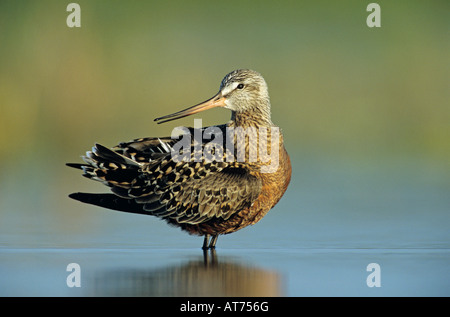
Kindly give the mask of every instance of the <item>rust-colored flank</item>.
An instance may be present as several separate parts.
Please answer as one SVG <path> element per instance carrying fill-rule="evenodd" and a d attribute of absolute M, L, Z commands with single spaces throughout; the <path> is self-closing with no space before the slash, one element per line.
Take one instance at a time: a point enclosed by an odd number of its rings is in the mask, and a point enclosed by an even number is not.
<path fill-rule="evenodd" d="M 222 107 L 232 111 L 231 120 L 226 124 L 195 129 L 186 127 L 178 137 L 149 137 L 121 143 L 110 149 L 97 143 L 83 158 L 86 163 L 67 163 L 72 167 L 82 169 L 86 177 L 99 181 L 111 188 L 111 193 L 98 194 L 92 193 L 74 193 L 69 196 L 79 201 L 119 211 L 157 216 L 189 233 L 204 236 L 203 249 L 215 248 L 218 235 L 231 233 L 261 220 L 274 205 L 280 200 L 287 188 L 291 177 L 291 166 L 289 157 L 283 145 L 283 137 L 279 128 L 272 123 L 270 113 L 270 102 L 266 82 L 260 74 L 254 71 L 241 69 L 232 72 L 225 76 L 216 95 L 204 102 L 176 113 L 155 119 L 159 123 L 181 118 L 214 107 Z"/>

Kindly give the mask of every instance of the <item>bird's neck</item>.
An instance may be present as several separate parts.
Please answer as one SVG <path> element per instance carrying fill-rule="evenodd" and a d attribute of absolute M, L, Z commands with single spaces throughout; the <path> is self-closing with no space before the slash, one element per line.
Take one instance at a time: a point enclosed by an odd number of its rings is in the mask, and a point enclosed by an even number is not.
<path fill-rule="evenodd" d="M 255 110 L 250 111 L 252 112 L 232 112 L 231 121 L 229 122 L 229 126 L 236 127 L 243 127 L 241 128 L 254 127 L 258 128 L 261 127 L 272 127 L 273 125 L 270 117 L 270 113 L 265 113 L 261 111 Z"/>

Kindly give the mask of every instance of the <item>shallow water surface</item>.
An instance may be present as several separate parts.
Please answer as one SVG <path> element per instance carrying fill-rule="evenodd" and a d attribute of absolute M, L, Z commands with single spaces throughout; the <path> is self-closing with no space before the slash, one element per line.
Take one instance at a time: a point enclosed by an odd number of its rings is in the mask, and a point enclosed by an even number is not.
<path fill-rule="evenodd" d="M 19 250 L 4 250 L 0 253 L 2 274 L 0 278 L 2 296 L 226 296 L 448 296 L 450 289 L 448 282 L 448 266 L 450 256 L 447 250 L 433 249 L 303 249 L 291 250 L 269 249 L 235 249 L 218 251 L 214 254 L 203 255 L 200 249 L 159 249 L 155 250 L 133 249 L 24 249 Z M 367 267 L 369 263 L 377 263 L 380 267 L 380 287 L 369 287 L 367 281 L 368 274 Z M 73 271 L 65 271 L 69 263 L 77 263 L 80 267 L 80 287 L 69 287 L 67 281 Z"/>
<path fill-rule="evenodd" d="M 298 168 L 286 195 L 274 209 L 258 224 L 229 235 L 219 237 L 216 251 L 204 254 L 201 248 L 202 238 L 188 235 L 153 217 L 120 213 L 82 204 L 68 199 L 65 192 L 96 185 L 85 181 L 67 186 L 34 187 L 33 180 L 28 184 L 32 199 L 19 200 L 15 184 L 5 182 L 2 193 L 0 233 L 0 296 L 446 296 L 450 296 L 449 208 L 448 185 L 445 175 L 437 173 L 432 177 L 419 168 L 371 169 L 343 165 L 309 164 L 309 169 Z M 75 276 L 66 267 L 72 263 L 78 264 L 80 287 L 69 287 L 67 280 Z M 378 269 L 374 271 L 367 267 L 374 262 Z M 80 177 L 75 173 L 70 177 Z"/>

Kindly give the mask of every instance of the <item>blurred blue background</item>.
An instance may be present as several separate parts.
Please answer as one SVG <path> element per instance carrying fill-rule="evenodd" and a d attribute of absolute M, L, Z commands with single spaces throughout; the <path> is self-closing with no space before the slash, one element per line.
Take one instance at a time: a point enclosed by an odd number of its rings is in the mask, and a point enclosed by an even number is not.
<path fill-rule="evenodd" d="M 0 1 L 0 296 L 182 295 L 297 296 L 436 296 L 450 296 L 449 259 L 450 187 L 449 5 L 447 1 L 377 1 L 381 8 L 381 28 L 369 28 L 366 24 L 368 1 L 221 1 L 77 1 L 81 8 L 81 28 L 69 28 L 66 24 L 68 1 L 14 1 Z M 273 121 L 282 128 L 293 165 L 292 183 L 280 203 L 257 225 L 218 239 L 217 266 L 206 270 L 200 248 L 202 238 L 190 236 L 154 218 L 110 211 L 72 201 L 66 196 L 74 191 L 105 192 L 108 188 L 81 177 L 79 172 L 64 166 L 65 162 L 76 162 L 96 142 L 109 146 L 138 137 L 169 135 L 175 125 L 193 125 L 193 117 L 162 125 L 153 124 L 153 119 L 203 101 L 217 92 L 222 76 L 237 68 L 251 68 L 263 74 L 270 88 Z M 81 265 L 84 281 L 80 289 L 67 288 L 65 267 L 73 261 Z M 366 266 L 373 261 L 381 265 L 382 288 L 368 288 Z M 202 114 L 204 126 L 229 121 L 230 112 L 218 108 Z M 202 277 L 193 286 L 191 276 Z"/>

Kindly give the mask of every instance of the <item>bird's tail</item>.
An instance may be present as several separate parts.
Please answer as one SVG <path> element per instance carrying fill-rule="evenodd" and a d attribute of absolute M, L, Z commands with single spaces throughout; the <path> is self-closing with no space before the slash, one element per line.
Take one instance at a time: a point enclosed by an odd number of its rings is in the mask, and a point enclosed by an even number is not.
<path fill-rule="evenodd" d="M 81 202 L 119 211 L 126 212 L 141 214 L 150 214 L 142 209 L 143 205 L 136 203 L 135 199 L 130 199 L 122 198 L 116 195 L 112 194 L 81 193 L 73 193 L 68 196 L 71 198 L 77 200 Z"/>

